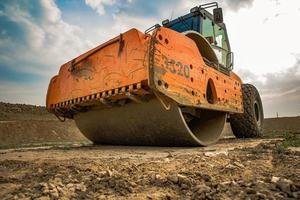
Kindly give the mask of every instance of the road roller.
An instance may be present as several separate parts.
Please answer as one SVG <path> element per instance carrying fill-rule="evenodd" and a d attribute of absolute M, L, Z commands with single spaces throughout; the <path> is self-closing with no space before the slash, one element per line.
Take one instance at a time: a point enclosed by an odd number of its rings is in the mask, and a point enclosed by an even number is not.
<path fill-rule="evenodd" d="M 234 135 L 238 138 L 260 137 L 262 133 L 263 119 L 263 109 L 261 99 L 257 89 L 253 85 L 243 83 L 239 76 L 233 72 L 234 55 L 231 49 L 222 11 L 216 2 L 212 2 L 192 8 L 188 14 L 172 20 L 164 20 L 161 25 L 157 24 L 142 32 L 134 28 L 127 31 L 94 48 L 62 65 L 58 73 L 50 81 L 47 93 L 46 102 L 47 110 L 55 115 L 59 120 L 72 119 L 84 136 L 96 144 L 119 145 L 185 146 L 205 146 L 213 144 L 219 140 L 225 124 L 230 123 Z"/>

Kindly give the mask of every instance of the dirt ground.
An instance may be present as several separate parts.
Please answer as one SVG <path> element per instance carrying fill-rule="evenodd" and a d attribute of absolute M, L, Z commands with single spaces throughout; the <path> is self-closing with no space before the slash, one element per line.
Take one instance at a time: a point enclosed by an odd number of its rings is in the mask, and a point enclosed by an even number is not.
<path fill-rule="evenodd" d="M 0 102 L 0 149 L 25 147 L 40 146 L 69 145 L 92 144 L 88 139 L 84 137 L 76 126 L 73 120 L 68 120 L 65 122 L 61 122 L 52 114 L 47 112 L 46 108 L 42 106 L 38 106 L 21 104 L 13 104 Z M 274 132 L 300 132 L 300 117 L 285 117 L 283 118 L 275 118 L 265 119 L 264 127 L 264 131 L 266 134 Z M 229 124 L 225 125 L 222 135 L 224 137 L 233 137 L 233 135 Z"/>
<path fill-rule="evenodd" d="M 73 120 L 68 120 L 64 122 L 60 122 L 53 114 L 48 113 L 45 107 L 39 106 L 28 105 L 20 104 L 13 104 L 0 102 L 0 149 L 7 148 L 14 148 L 30 146 L 38 146 L 68 144 L 87 144 L 91 143 L 82 135 L 76 126 Z"/>
<path fill-rule="evenodd" d="M 273 149 L 280 143 L 282 139 L 270 139 L 248 140 L 227 139 L 221 141 L 217 144 L 210 147 L 194 148 L 129 147 L 105 146 L 62 147 L 4 150 L 0 150 L 0 199 L 300 199 L 300 151 L 288 150 L 281 152 L 277 152 Z"/>
<path fill-rule="evenodd" d="M 45 111 L 44 107 L 0 103 L 0 199 L 38 199 L 42 200 L 53 199 L 191 199 L 300 199 L 300 126 L 300 118 L 290 118 L 266 120 L 266 129 L 270 134 L 268 138 L 251 140 L 223 139 L 218 144 L 207 147 L 188 148 L 105 146 L 93 146 L 87 139 L 82 136 L 72 121 L 61 123 L 56 118 Z M 278 136 L 278 132 L 289 133 Z"/>

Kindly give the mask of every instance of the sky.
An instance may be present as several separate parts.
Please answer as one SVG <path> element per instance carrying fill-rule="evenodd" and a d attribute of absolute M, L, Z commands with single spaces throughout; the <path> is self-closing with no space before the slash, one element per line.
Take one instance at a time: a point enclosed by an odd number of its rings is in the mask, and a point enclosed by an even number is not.
<path fill-rule="evenodd" d="M 0 0 L 0 101 L 41 105 L 45 105 L 45 100 L 48 84 L 51 77 L 58 73 L 59 67 L 66 62 L 92 48 L 134 27 L 142 31 L 155 24 L 167 19 L 174 19 L 189 12 L 190 8 L 209 1 L 198 0 L 69 0 Z M 234 71 L 240 75 L 244 82 L 253 83 L 258 89 L 262 98 L 266 117 L 275 117 L 277 112 L 280 116 L 300 116 L 300 28 L 298 24 L 300 19 L 300 0 L 218 0 L 219 4 L 223 9 L 224 17 L 234 57 Z"/>

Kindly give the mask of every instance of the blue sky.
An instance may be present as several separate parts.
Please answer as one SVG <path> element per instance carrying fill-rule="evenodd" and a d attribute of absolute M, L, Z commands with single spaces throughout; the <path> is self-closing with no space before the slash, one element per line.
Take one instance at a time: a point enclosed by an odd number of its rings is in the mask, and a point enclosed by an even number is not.
<path fill-rule="evenodd" d="M 0 0 L 0 101 L 44 105 L 49 79 L 58 72 L 60 66 L 64 63 L 80 54 L 133 27 L 137 28 L 143 31 L 150 26 L 167 18 L 174 18 L 189 12 L 190 8 L 207 1 L 189 0 L 154 0 L 150 1 L 146 0 Z M 300 19 L 300 1 L 296 0 L 285 1 L 281 0 L 218 0 L 219 4 L 223 7 L 224 16 L 230 38 L 231 45 L 235 55 L 235 71 L 239 73 L 246 82 L 254 83 L 261 92 L 265 109 L 266 116 L 275 116 L 277 110 L 280 115 L 300 115 L 300 31 L 295 21 Z"/>

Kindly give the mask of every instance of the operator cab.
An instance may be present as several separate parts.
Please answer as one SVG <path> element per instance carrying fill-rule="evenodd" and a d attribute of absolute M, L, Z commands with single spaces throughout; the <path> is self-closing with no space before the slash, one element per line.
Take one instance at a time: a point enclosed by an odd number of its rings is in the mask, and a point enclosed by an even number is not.
<path fill-rule="evenodd" d="M 195 31 L 201 34 L 208 42 L 211 46 L 215 53 L 218 59 L 219 63 L 218 69 L 224 72 L 228 72 L 232 69 L 233 65 L 233 54 L 231 51 L 227 33 L 225 24 L 223 22 L 222 9 L 217 7 L 217 3 L 213 3 L 205 4 L 198 7 L 192 8 L 190 13 L 186 15 L 180 17 L 171 21 L 165 20 L 162 22 L 163 26 L 169 28 L 178 32 Z M 207 8 L 214 7 L 216 6 L 217 8 L 214 9 L 214 16 L 205 9 Z"/>

